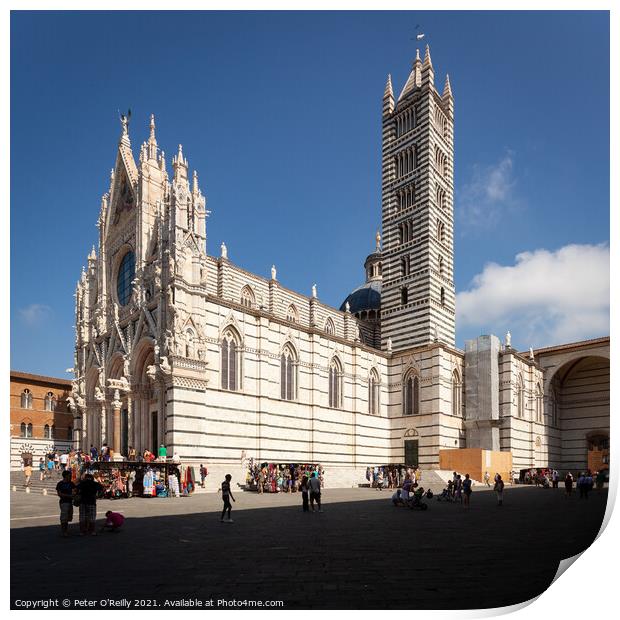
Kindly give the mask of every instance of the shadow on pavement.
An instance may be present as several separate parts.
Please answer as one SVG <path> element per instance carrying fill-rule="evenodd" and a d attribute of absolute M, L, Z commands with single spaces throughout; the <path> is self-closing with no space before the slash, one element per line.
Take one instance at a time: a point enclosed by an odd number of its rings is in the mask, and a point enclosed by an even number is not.
<path fill-rule="evenodd" d="M 215 503 L 209 512 L 166 516 L 128 517 L 122 533 L 79 537 L 76 524 L 69 539 L 60 538 L 58 525 L 17 527 L 11 530 L 11 604 L 14 609 L 16 599 L 45 598 L 122 599 L 215 599 L 283 600 L 285 608 L 320 608 L 457 609 L 498 607 L 522 602 L 542 593 L 552 581 L 560 560 L 584 551 L 594 540 L 603 520 L 608 492 L 586 500 L 564 499 L 562 490 L 515 488 L 505 492 L 505 505 L 497 508 L 492 492 L 474 492 L 470 509 L 431 500 L 427 512 L 392 507 L 388 493 L 362 501 L 337 501 L 339 491 L 330 489 L 323 514 L 303 513 L 298 505 L 233 510 L 234 524 L 220 523 Z M 112 504 L 102 501 L 97 509 L 100 517 Z"/>

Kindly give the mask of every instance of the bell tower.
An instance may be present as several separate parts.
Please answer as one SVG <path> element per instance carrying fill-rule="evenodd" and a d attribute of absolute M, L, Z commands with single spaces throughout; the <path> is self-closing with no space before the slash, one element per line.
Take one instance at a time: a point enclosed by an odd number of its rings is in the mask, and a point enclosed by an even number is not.
<path fill-rule="evenodd" d="M 455 292 L 453 278 L 453 122 L 454 102 L 448 76 L 441 95 L 434 86 L 434 71 L 428 45 L 423 62 L 418 51 L 405 86 L 395 102 L 390 75 L 383 95 L 382 132 L 382 181 L 383 277 L 381 308 L 381 330 L 382 350 L 386 349 L 390 338 L 393 351 L 429 344 L 436 341 L 455 346 Z"/>

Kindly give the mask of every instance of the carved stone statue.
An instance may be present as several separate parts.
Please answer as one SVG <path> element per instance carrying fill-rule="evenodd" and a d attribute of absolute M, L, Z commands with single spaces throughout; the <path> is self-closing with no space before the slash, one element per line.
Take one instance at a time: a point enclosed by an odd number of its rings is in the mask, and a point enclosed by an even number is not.
<path fill-rule="evenodd" d="M 124 357 L 123 355 L 123 373 L 125 378 L 129 378 L 130 376 L 130 364 L 129 355 L 125 355 Z"/>
<path fill-rule="evenodd" d="M 168 361 L 168 360 L 167 356 L 163 356 L 161 357 L 160 366 L 160 370 L 166 374 L 170 374 L 171 372 L 171 367 Z"/>
<path fill-rule="evenodd" d="M 276 280 L 277 278 L 277 273 L 275 265 L 272 265 L 271 270 L 271 278 L 272 280 Z"/>
<path fill-rule="evenodd" d="M 318 285 L 314 284 L 312 286 L 312 296 L 313 298 L 317 298 L 317 286 Z"/>
<path fill-rule="evenodd" d="M 102 390 L 97 386 L 96 385 L 94 392 L 94 397 L 96 401 L 101 402 L 105 400 L 105 396 Z"/>
<path fill-rule="evenodd" d="M 223 241 L 220 248 L 221 250 L 221 258 L 227 259 L 227 248 L 224 242 Z"/>
<path fill-rule="evenodd" d="M 164 338 L 164 350 L 167 355 L 172 354 L 174 349 L 174 338 L 170 330 L 166 330 Z"/>
<path fill-rule="evenodd" d="M 511 335 L 510 331 L 507 331 L 505 337 L 505 344 L 506 348 L 511 348 Z"/>
<path fill-rule="evenodd" d="M 387 342 L 387 351 L 392 351 L 392 341 L 391 337 L 388 337 Z"/>
<path fill-rule="evenodd" d="M 157 369 L 155 365 L 151 365 L 147 366 L 146 373 L 145 373 L 148 378 L 150 381 L 154 381 L 156 377 Z"/>
<path fill-rule="evenodd" d="M 345 312 L 350 313 L 350 303 L 347 301 L 345 304 Z"/>

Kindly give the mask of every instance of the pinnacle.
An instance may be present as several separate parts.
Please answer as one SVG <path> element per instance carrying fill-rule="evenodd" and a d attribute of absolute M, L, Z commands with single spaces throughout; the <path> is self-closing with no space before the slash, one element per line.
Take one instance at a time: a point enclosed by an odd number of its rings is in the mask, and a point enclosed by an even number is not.
<path fill-rule="evenodd" d="M 391 74 L 388 74 L 384 93 L 384 98 L 393 98 L 393 91 L 391 78 Z"/>
<path fill-rule="evenodd" d="M 432 66 L 432 62 L 430 52 L 430 48 L 428 44 L 426 45 L 424 61 L 425 66 L 427 64 Z"/>
<path fill-rule="evenodd" d="M 449 74 L 446 74 L 446 78 L 442 96 L 451 95 L 452 95 L 451 86 L 449 76 Z"/>

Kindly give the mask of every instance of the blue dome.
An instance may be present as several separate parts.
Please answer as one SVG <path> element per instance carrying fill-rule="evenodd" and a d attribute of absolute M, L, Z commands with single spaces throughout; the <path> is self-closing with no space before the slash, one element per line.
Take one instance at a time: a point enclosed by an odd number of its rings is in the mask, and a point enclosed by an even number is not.
<path fill-rule="evenodd" d="M 366 283 L 356 289 L 345 299 L 339 310 L 344 312 L 347 301 L 350 306 L 350 312 L 354 314 L 362 311 L 375 310 L 379 310 L 381 305 L 381 280 L 375 280 Z"/>

